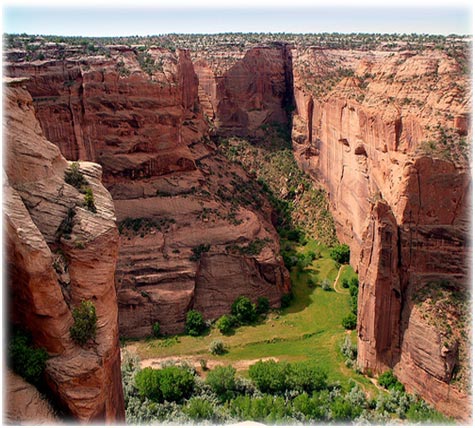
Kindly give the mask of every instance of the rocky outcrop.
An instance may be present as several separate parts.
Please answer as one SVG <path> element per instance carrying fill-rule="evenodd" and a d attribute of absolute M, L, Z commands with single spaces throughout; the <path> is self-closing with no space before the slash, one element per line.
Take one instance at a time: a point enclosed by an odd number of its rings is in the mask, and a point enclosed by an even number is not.
<path fill-rule="evenodd" d="M 116 292 L 114 285 L 114 276 L 118 247 L 118 237 L 113 204 L 109 194 L 101 183 L 101 167 L 95 164 L 82 163 L 80 168 L 93 192 L 97 211 L 93 213 L 84 207 L 84 195 L 63 180 L 68 164 L 57 147 L 46 140 L 35 117 L 32 99 L 29 93 L 21 87 L 23 83 L 13 80 L 5 90 L 5 104 L 4 117 L 6 153 L 6 176 L 4 182 L 4 199 L 7 284 L 9 298 L 8 317 L 11 323 L 20 325 L 31 333 L 35 345 L 45 348 L 50 357 L 47 363 L 45 378 L 49 393 L 64 413 L 81 422 L 116 422 L 124 420 L 124 409 L 120 370 Z M 73 325 L 72 309 L 85 300 L 93 301 L 98 319 L 96 339 L 83 348 L 72 342 L 68 329 Z"/>
<path fill-rule="evenodd" d="M 219 155 L 215 146 L 207 138 L 208 126 L 201 109 L 199 95 L 202 90 L 188 51 L 178 50 L 176 54 L 164 49 L 150 48 L 145 51 L 117 46 L 111 48 L 111 57 L 76 57 L 73 52 L 66 61 L 48 60 L 34 66 L 28 62 L 9 63 L 9 74 L 33 77 L 27 84 L 32 94 L 40 123 L 46 134 L 60 149 L 67 158 L 95 161 L 102 165 L 104 182 L 113 197 L 121 235 L 116 277 L 118 292 L 120 331 L 125 338 L 149 335 L 153 324 L 159 321 L 162 333 L 177 333 L 183 331 L 186 312 L 194 307 L 199 308 L 208 320 L 229 311 L 232 300 L 225 302 L 222 284 L 230 287 L 228 272 L 217 269 L 211 275 L 202 273 L 207 254 L 223 260 L 222 267 L 233 266 L 233 290 L 228 297 L 245 295 L 255 300 L 265 292 L 274 306 L 280 305 L 280 296 L 289 290 L 290 281 L 279 252 L 278 237 L 271 223 L 271 206 L 252 183 L 252 178 L 239 166 Z M 218 90 L 237 94 L 243 85 L 254 85 L 248 71 L 257 65 L 260 71 L 256 103 L 272 117 L 282 111 L 280 93 L 272 93 L 266 78 L 279 79 L 279 87 L 286 84 L 280 71 L 266 61 L 282 54 L 277 50 L 257 50 L 246 56 L 245 67 L 238 65 L 229 75 L 230 87 Z M 244 248 L 255 242 L 259 243 L 262 253 L 248 254 Z M 217 310 L 202 302 L 224 300 Z M 201 247 L 210 245 L 206 253 L 196 253 Z M 235 269 L 244 265 L 253 267 L 246 270 Z"/>
<path fill-rule="evenodd" d="M 340 240 L 351 247 L 351 263 L 360 274 L 358 333 L 360 367 L 376 374 L 392 367 L 409 391 L 418 393 L 447 413 L 462 418 L 469 414 L 469 398 L 464 391 L 469 351 L 468 333 L 455 321 L 465 316 L 455 308 L 463 308 L 469 275 L 470 158 L 470 83 L 456 57 L 460 54 L 432 48 L 406 50 L 381 44 L 372 50 L 293 46 L 274 44 L 245 51 L 236 45 L 220 44 L 208 52 L 173 52 L 158 48 L 109 47 L 110 55 L 83 56 L 80 51 L 71 51 L 60 61 L 49 55 L 47 60 L 28 63 L 18 53 L 11 56 L 7 71 L 14 76 L 34 76 L 27 86 L 33 95 L 43 130 L 68 158 L 97 161 L 103 166 L 105 182 L 113 197 L 122 234 L 117 272 L 122 333 L 131 336 L 149 334 L 152 323 L 159 321 L 164 332 L 180 332 L 186 311 L 195 306 L 211 319 L 223 313 L 237 294 L 245 294 L 255 298 L 265 293 L 275 303 L 289 285 L 278 251 L 278 241 L 271 225 L 271 209 L 265 199 L 253 200 L 252 176 L 218 156 L 215 146 L 206 139 L 209 124 L 218 135 L 258 135 L 262 126 L 288 123 L 288 113 L 295 107 L 292 117 L 292 138 L 295 157 L 302 168 L 326 189 Z M 447 317 L 436 316 L 429 308 L 439 308 Z M 249 250 L 257 241 L 260 251 L 250 255 Z M 433 319 L 444 319 L 444 326 Z M 222 284 L 233 284 L 224 290 Z"/>
<path fill-rule="evenodd" d="M 30 424 L 39 425 L 50 425 L 60 423 L 60 419 L 56 416 L 52 407 L 49 403 L 38 391 L 35 387 L 27 382 L 17 375 L 8 370 L 6 371 L 5 412 L 4 414 L 5 420 L 8 424 L 20 424 L 26 421 Z"/>
<path fill-rule="evenodd" d="M 470 416 L 470 400 L 466 390 L 467 381 L 455 380 L 455 368 L 469 367 L 467 331 L 454 321 L 464 317 L 459 309 L 468 298 L 470 254 L 469 232 L 470 194 L 469 152 L 464 150 L 466 130 L 454 117 L 465 117 L 469 108 L 468 92 L 457 92 L 467 85 L 454 59 L 435 51 L 390 53 L 344 52 L 311 48 L 293 53 L 296 113 L 293 122 L 293 141 L 296 158 L 302 167 L 326 188 L 340 239 L 351 246 L 351 264 L 359 271 L 360 287 L 358 309 L 358 363 L 363 369 L 377 373 L 392 368 L 410 392 L 416 392 L 447 414 L 464 419 Z M 431 321 L 430 308 L 442 305 L 446 313 L 456 314 L 442 325 Z M 432 294 L 416 305 L 421 293 L 438 290 L 439 298 Z"/>
<path fill-rule="evenodd" d="M 284 45 L 274 47 L 258 47 L 248 50 L 242 58 L 235 58 L 230 64 L 228 60 L 229 53 L 220 57 L 207 58 L 206 53 L 196 53 L 194 62 L 199 81 L 199 98 L 208 117 L 212 119 L 217 133 L 223 135 L 255 135 L 261 126 L 277 123 L 286 125 L 288 121 L 284 103 L 288 89 L 288 79 L 286 73 L 286 49 Z"/>

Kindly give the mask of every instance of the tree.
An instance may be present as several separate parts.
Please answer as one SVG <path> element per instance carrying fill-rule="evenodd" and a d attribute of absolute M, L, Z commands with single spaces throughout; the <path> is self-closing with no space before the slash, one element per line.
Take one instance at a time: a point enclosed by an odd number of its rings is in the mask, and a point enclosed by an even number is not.
<path fill-rule="evenodd" d="M 185 368 L 171 366 L 160 370 L 161 374 L 160 384 L 160 388 L 164 401 L 180 401 L 184 398 L 189 398 L 192 394 L 195 383 L 194 376 Z"/>
<path fill-rule="evenodd" d="M 380 375 L 378 378 L 378 384 L 389 390 L 394 389 L 401 392 L 404 392 L 404 385 L 400 382 L 398 380 L 391 370 L 388 370 Z"/>
<path fill-rule="evenodd" d="M 159 338 L 161 335 L 160 329 L 160 325 L 159 322 L 155 322 L 152 326 L 152 333 L 154 337 Z"/>
<path fill-rule="evenodd" d="M 281 310 L 290 306 L 294 296 L 292 292 L 288 292 L 290 293 L 283 294 L 281 297 Z"/>
<path fill-rule="evenodd" d="M 9 366 L 19 375 L 23 377 L 26 381 L 36 385 L 40 384 L 41 377 L 44 371 L 48 354 L 44 348 L 34 348 L 31 343 L 31 337 L 26 332 L 18 330 L 14 332 L 8 345 L 8 358 Z"/>
<path fill-rule="evenodd" d="M 255 305 L 250 301 L 250 299 L 244 296 L 241 296 L 236 299 L 232 305 L 231 311 L 242 324 L 250 323 L 256 320 L 257 316 L 256 309 Z"/>
<path fill-rule="evenodd" d="M 345 329 L 352 330 L 356 328 L 357 320 L 357 319 L 356 315 L 352 312 L 342 319 L 342 324 Z"/>
<path fill-rule="evenodd" d="M 327 380 L 328 376 L 326 372 L 318 366 L 312 361 L 304 361 L 291 364 L 287 375 L 287 382 L 290 388 L 294 390 L 308 392 L 324 390 L 327 386 Z"/>
<path fill-rule="evenodd" d="M 345 244 L 341 244 L 336 246 L 331 249 L 330 253 L 330 257 L 336 261 L 338 263 L 342 264 L 349 263 L 350 257 L 350 250 L 349 246 Z"/>
<path fill-rule="evenodd" d="M 138 392 L 140 396 L 145 397 L 153 401 L 160 402 L 163 398 L 160 387 L 160 376 L 159 371 L 148 367 L 141 370 L 136 374 L 135 379 L 135 384 L 137 388 Z"/>
<path fill-rule="evenodd" d="M 210 345 L 209 350 L 211 354 L 216 355 L 221 355 L 225 353 L 226 351 L 226 349 L 224 344 L 221 340 L 217 339 L 219 340 L 213 340 Z"/>
<path fill-rule="evenodd" d="M 139 371 L 135 377 L 135 383 L 140 396 L 145 397 L 153 401 L 159 402 L 166 401 L 179 401 L 191 397 L 195 383 L 194 377 L 187 369 L 179 367 L 172 366 L 158 370 L 150 368 L 145 368 Z"/>
<path fill-rule="evenodd" d="M 83 193 L 85 192 L 85 188 L 88 183 L 83 173 L 80 171 L 78 162 L 72 162 L 69 168 L 65 170 L 64 177 L 66 183 L 71 185 Z"/>
<path fill-rule="evenodd" d="M 184 413 L 188 416 L 194 421 L 212 420 L 214 417 L 214 408 L 212 403 L 205 399 L 198 397 L 194 397 L 189 400 L 187 404 L 183 409 Z"/>
<path fill-rule="evenodd" d="M 267 314 L 267 311 L 268 313 L 270 307 L 269 300 L 267 297 L 262 297 L 262 296 L 258 298 L 257 303 L 256 312 L 259 314 Z"/>
<path fill-rule="evenodd" d="M 261 392 L 273 394 L 284 392 L 287 388 L 287 374 L 289 370 L 289 364 L 284 362 L 280 363 L 270 360 L 268 361 L 260 361 L 249 367 L 249 375 Z"/>
<path fill-rule="evenodd" d="M 82 301 L 79 306 L 75 307 L 72 312 L 74 323 L 70 329 L 70 334 L 73 341 L 82 346 L 86 344 L 91 339 L 95 339 L 96 336 L 97 320 L 96 312 L 94 304 L 90 301 Z"/>
<path fill-rule="evenodd" d="M 216 322 L 216 326 L 222 334 L 227 334 L 231 332 L 236 323 L 236 320 L 234 316 L 226 315 L 222 315 Z"/>
<path fill-rule="evenodd" d="M 224 401 L 231 398 L 234 394 L 236 389 L 236 381 L 235 377 L 236 371 L 232 366 L 228 365 L 229 366 L 219 366 L 214 369 L 210 371 L 206 379 L 206 382 L 217 395 Z"/>
<path fill-rule="evenodd" d="M 192 336 L 199 336 L 206 329 L 206 325 L 204 321 L 203 315 L 198 311 L 194 310 L 190 310 L 192 311 L 187 312 L 185 326 L 185 332 Z"/>
<path fill-rule="evenodd" d="M 87 187 L 85 191 L 84 200 L 86 208 L 90 211 L 94 213 L 98 212 L 97 211 L 95 204 L 93 192 L 91 188 Z"/>

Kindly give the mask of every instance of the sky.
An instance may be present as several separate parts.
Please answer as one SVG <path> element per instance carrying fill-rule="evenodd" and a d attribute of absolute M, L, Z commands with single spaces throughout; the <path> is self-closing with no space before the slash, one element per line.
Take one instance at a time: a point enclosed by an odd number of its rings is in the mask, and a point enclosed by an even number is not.
<path fill-rule="evenodd" d="M 192 2 L 179 0 L 172 1 L 150 2 L 138 0 L 134 2 L 117 0 L 112 3 L 82 0 L 81 7 L 65 6 L 66 2 L 18 1 L 3 3 L 3 32 L 14 33 L 95 36 L 144 35 L 171 33 L 265 32 L 286 32 L 290 33 L 319 32 L 374 32 L 389 33 L 472 34 L 472 11 L 467 2 L 454 0 L 447 2 L 433 0 L 429 2 L 400 0 L 396 2 L 391 0 L 383 2 L 364 1 L 352 2 L 339 0 L 315 1 L 290 0 L 286 2 L 272 1 L 242 0 L 238 3 L 223 1 L 218 2 L 201 0 Z"/>

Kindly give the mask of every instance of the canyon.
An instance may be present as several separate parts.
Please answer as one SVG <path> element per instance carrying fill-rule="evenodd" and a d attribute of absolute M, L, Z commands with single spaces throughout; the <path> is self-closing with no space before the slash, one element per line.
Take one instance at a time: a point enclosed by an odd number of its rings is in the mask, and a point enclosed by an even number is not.
<path fill-rule="evenodd" d="M 11 285 L 21 277 L 19 291 L 13 291 L 12 317 L 30 326 L 36 343 L 57 356 L 48 360 L 47 376 L 52 389 L 78 419 L 88 421 L 100 417 L 121 420 L 120 393 L 108 396 L 98 387 L 102 378 L 120 382 L 118 337 L 150 336 L 153 323 L 159 322 L 162 332 L 171 334 L 183 331 L 186 312 L 194 307 L 211 320 L 229 311 L 232 301 L 240 295 L 268 297 L 272 306 L 279 306 L 281 296 L 290 290 L 290 277 L 283 263 L 270 202 L 254 188 L 252 172 L 226 159 L 218 150 L 218 138 L 235 137 L 266 138 L 266 126 L 289 127 L 294 155 L 300 167 L 325 189 L 340 241 L 351 246 L 351 263 L 360 276 L 358 311 L 358 364 L 361 370 L 377 374 L 391 368 L 408 390 L 420 395 L 444 413 L 464 420 L 471 415 L 469 322 L 464 311 L 470 286 L 471 140 L 469 79 L 457 58 L 432 46 L 416 49 L 379 45 L 372 50 L 300 45 L 272 42 L 243 48 L 237 44 L 223 44 L 212 50 L 116 45 L 88 53 L 81 47 L 55 43 L 41 45 L 42 58 L 27 58 L 25 49 L 6 50 L 6 74 L 15 79 L 7 97 L 7 145 L 8 206 L 12 226 L 7 227 L 8 255 L 12 254 Z M 58 366 L 62 359 L 87 358 L 85 349 L 78 356 L 66 337 L 71 318 L 69 308 L 94 290 L 100 323 L 97 349 L 86 350 L 99 362 L 80 365 L 95 370 L 95 400 L 66 396 L 71 381 Z M 100 220 L 80 208 L 76 217 L 78 238 L 88 243 L 81 251 L 61 240 L 69 260 L 70 292 L 67 300 L 52 266 L 51 250 L 55 233 L 77 193 L 64 184 L 62 177 L 67 166 L 65 159 L 78 162 L 94 189 Z M 23 245 L 38 245 L 46 275 L 42 286 L 55 291 L 57 304 L 36 303 L 48 313 L 28 312 L 38 287 L 24 252 Z M 34 230 L 38 240 L 16 235 L 19 227 Z M 25 150 L 12 150 L 22 140 L 35 155 L 25 159 Z M 40 138 L 45 149 L 31 144 Z M 61 202 L 56 196 L 63 185 Z M 63 309 L 48 312 L 56 304 Z"/>

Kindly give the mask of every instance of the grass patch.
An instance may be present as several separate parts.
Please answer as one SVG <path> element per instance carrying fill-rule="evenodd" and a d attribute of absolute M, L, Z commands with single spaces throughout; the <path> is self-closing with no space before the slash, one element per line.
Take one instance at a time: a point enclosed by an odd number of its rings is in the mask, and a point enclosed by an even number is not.
<path fill-rule="evenodd" d="M 329 249 L 310 239 L 305 246 L 299 246 L 289 241 L 284 244 L 291 245 L 297 253 L 313 251 L 319 256 L 302 272 L 296 267 L 292 268 L 291 277 L 293 287 L 294 299 L 288 308 L 270 313 L 264 322 L 253 325 L 237 327 L 232 337 L 221 334 L 217 328 L 212 328 L 207 335 L 197 337 L 181 336 L 172 343 L 166 338 L 148 340 L 134 343 L 137 347 L 137 352 L 142 359 L 148 358 L 193 355 L 209 358 L 209 345 L 215 340 L 222 340 L 228 350 L 227 354 L 213 357 L 231 364 L 244 360 L 250 360 L 268 357 L 275 357 L 281 360 L 289 361 L 316 360 L 319 366 L 328 372 L 330 382 L 339 381 L 345 387 L 350 377 L 373 395 L 378 390 L 366 377 L 357 374 L 345 366 L 344 357 L 340 354 L 339 347 L 346 334 L 340 320 L 350 311 L 348 295 L 334 292 L 326 292 L 319 287 L 309 288 L 307 281 L 309 275 L 320 281 L 328 277 L 333 284 L 338 272 L 338 265 L 329 257 Z M 345 269 L 345 275 L 354 275 L 353 269 Z M 241 374 L 247 375 L 246 370 L 240 370 Z"/>

